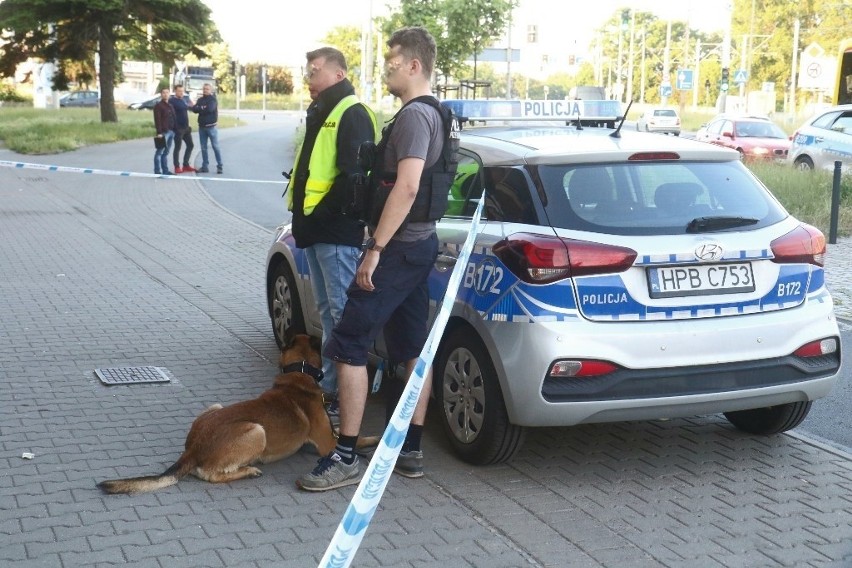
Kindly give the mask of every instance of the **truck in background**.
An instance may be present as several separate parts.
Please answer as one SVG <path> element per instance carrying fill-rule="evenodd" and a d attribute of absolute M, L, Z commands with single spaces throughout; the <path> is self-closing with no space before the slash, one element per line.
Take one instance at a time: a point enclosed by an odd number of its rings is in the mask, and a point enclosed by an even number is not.
<path fill-rule="evenodd" d="M 171 76 L 171 85 L 172 91 L 175 86 L 182 85 L 185 92 L 192 101 L 197 100 L 202 94 L 202 88 L 205 83 L 211 83 L 214 94 L 217 90 L 217 84 L 214 74 L 214 67 L 208 66 L 178 64 L 175 68 Z"/>

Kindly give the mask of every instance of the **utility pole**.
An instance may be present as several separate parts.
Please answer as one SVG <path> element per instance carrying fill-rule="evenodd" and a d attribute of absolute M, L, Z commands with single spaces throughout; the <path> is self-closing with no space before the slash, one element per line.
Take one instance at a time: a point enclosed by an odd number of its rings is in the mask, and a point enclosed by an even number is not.
<path fill-rule="evenodd" d="M 722 81 L 720 87 L 719 108 L 717 109 L 720 113 L 726 111 L 729 71 L 731 60 L 731 35 L 733 8 L 731 2 L 727 2 L 726 9 L 728 13 L 727 23 L 724 36 L 722 48 Z"/>
<path fill-rule="evenodd" d="M 797 77 L 798 58 L 799 46 L 800 20 L 796 19 L 794 23 L 794 31 L 792 53 L 792 63 L 790 81 L 790 91 L 789 95 L 790 105 L 790 113 L 793 120 L 795 123 L 796 111 L 796 99 Z"/>
<path fill-rule="evenodd" d="M 664 52 L 664 60 L 663 73 L 661 85 L 671 85 L 670 78 L 670 53 L 671 31 L 671 19 L 667 20 L 666 42 Z M 668 96 L 662 95 L 661 93 L 661 105 L 666 106 L 668 102 Z"/>
<path fill-rule="evenodd" d="M 629 47 L 628 64 L 627 91 L 626 103 L 633 100 L 633 85 L 634 63 L 634 40 L 635 18 L 635 10 L 631 9 L 631 19 L 629 32 L 630 34 Z"/>

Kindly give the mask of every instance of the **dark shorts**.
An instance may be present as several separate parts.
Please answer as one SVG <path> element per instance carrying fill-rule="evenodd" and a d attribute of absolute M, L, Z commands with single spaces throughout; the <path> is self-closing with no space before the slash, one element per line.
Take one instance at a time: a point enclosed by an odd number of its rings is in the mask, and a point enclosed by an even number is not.
<path fill-rule="evenodd" d="M 379 263 L 371 278 L 376 289 L 371 292 L 363 290 L 353 282 L 346 293 L 348 297 L 341 319 L 331 334 L 323 353 L 327 358 L 357 366 L 366 365 L 368 351 L 383 328 L 389 356 L 394 362 L 404 362 L 418 357 L 428 336 L 428 319 L 429 311 L 428 278 L 437 256 L 437 236 L 433 233 L 429 238 L 413 242 L 392 241 L 381 254 Z"/>

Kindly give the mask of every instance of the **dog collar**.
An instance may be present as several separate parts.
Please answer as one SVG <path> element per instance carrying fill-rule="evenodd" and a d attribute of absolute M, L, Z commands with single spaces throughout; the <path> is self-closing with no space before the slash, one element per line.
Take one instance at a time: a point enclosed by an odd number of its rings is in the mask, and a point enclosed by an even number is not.
<path fill-rule="evenodd" d="M 304 361 L 289 364 L 281 367 L 281 373 L 298 372 L 306 374 L 312 377 L 318 383 L 324 378 L 324 374 L 322 370 L 311 365 L 303 360 Z"/>

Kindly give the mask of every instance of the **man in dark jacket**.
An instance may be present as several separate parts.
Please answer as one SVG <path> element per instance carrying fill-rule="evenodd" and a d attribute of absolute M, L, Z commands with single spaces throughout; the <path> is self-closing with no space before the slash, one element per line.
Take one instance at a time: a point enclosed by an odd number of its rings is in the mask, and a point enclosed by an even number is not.
<path fill-rule="evenodd" d="M 173 155 L 174 168 L 175 173 L 190 173 L 196 170 L 188 163 L 194 146 L 191 135 L 192 131 L 189 121 L 188 111 L 190 106 L 184 98 L 184 87 L 178 84 L 175 88 L 175 95 L 168 101 L 174 110 L 175 118 L 175 145 Z M 183 142 L 187 145 L 183 157 L 183 164 L 181 167 L 180 156 L 180 151 Z"/>
<path fill-rule="evenodd" d="M 153 108 L 155 127 L 157 133 L 157 137 L 162 139 L 162 142 L 157 144 L 154 159 L 154 170 L 156 174 L 169 175 L 173 174 L 168 169 L 168 160 L 169 150 L 174 137 L 175 119 L 174 111 L 169 103 L 169 98 L 170 92 L 167 87 L 160 92 L 161 99 Z"/>
<path fill-rule="evenodd" d="M 344 215 L 342 211 L 346 203 L 346 191 L 352 174 L 363 173 L 357 162 L 358 147 L 365 141 L 374 141 L 377 128 L 373 112 L 356 99 L 352 85 L 346 77 L 346 61 L 342 53 L 330 46 L 307 53 L 307 80 L 312 103 L 307 109 L 305 137 L 298 154 L 289 185 L 288 207 L 292 212 L 292 231 L 297 247 L 305 249 L 315 297 L 322 321 L 324 343 L 340 319 L 346 299 L 346 290 L 353 279 L 365 234 L 363 224 L 355 218 Z M 332 400 L 336 396 L 337 382 L 334 363 L 323 357 L 324 378 L 320 386 Z M 334 420 L 335 401 L 330 404 L 329 412 Z"/>
<path fill-rule="evenodd" d="M 190 109 L 194 113 L 198 114 L 199 137 L 202 157 L 202 166 L 198 169 L 199 173 L 209 173 L 208 146 L 208 139 L 212 146 L 217 163 L 217 174 L 223 174 L 223 165 L 218 140 L 218 131 L 217 127 L 218 117 L 218 106 L 216 97 L 212 92 L 212 87 L 211 83 L 204 83 L 202 90 L 202 95 Z"/>

